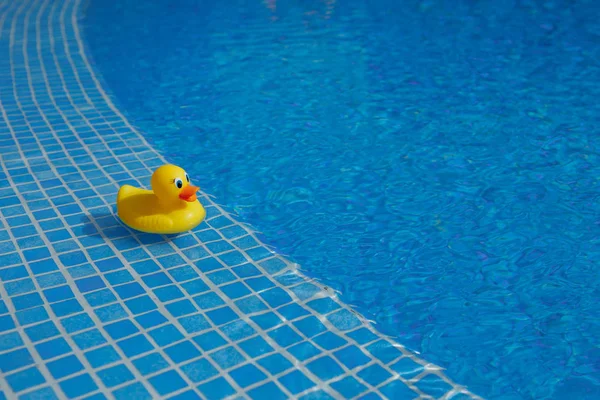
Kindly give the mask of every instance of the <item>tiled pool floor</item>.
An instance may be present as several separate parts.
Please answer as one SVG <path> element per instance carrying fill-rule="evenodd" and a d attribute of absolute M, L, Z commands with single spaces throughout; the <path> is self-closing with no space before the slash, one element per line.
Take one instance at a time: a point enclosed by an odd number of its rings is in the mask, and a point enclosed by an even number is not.
<path fill-rule="evenodd" d="M 152 170 L 166 161 L 148 145 L 113 104 L 90 65 L 78 26 L 82 11 L 82 1 L 8 1 L 0 2 L 0 149 L 1 159 L 0 184 L 0 398 L 250 398 L 255 399 L 308 398 L 478 398 L 446 377 L 442 371 L 382 335 L 320 284 L 299 274 L 296 267 L 258 242 L 251 230 L 239 223 L 205 194 L 200 199 L 207 209 L 207 220 L 192 232 L 172 237 L 136 233 L 123 226 L 113 214 L 117 187 L 125 183 L 148 187 Z"/>

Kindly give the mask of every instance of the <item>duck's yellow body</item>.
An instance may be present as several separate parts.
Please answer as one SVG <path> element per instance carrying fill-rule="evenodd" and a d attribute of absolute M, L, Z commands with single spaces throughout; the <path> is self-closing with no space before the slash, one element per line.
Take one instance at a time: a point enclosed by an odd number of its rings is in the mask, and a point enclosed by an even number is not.
<path fill-rule="evenodd" d="M 146 190 L 127 185 L 121 187 L 117 195 L 117 213 L 120 219 L 128 226 L 141 232 L 161 234 L 174 234 L 191 230 L 200 224 L 206 216 L 206 211 L 196 197 L 198 187 L 190 185 L 188 176 L 182 168 L 168 164 L 158 168 L 152 175 L 152 190 Z"/>

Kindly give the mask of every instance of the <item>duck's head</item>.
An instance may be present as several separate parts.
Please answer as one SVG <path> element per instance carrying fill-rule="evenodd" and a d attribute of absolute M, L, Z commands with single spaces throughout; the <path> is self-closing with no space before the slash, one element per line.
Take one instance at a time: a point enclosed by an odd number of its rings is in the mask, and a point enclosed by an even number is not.
<path fill-rule="evenodd" d="M 193 202 L 197 200 L 196 193 L 199 189 L 199 187 L 191 185 L 188 174 L 182 168 L 170 164 L 166 164 L 156 169 L 153 174 L 151 180 L 152 189 L 156 196 L 165 204 L 176 204 L 182 201 Z"/>

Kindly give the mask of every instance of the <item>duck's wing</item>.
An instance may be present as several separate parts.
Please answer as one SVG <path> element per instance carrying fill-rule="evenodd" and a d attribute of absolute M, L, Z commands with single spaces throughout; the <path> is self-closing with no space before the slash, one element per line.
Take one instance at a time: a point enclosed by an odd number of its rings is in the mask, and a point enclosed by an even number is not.
<path fill-rule="evenodd" d="M 142 189 L 129 185 L 125 185 L 121 186 L 118 192 L 117 197 L 117 202 L 121 202 L 126 199 L 132 196 L 137 195 L 143 195 L 152 194 L 152 191 L 144 189 Z"/>
<path fill-rule="evenodd" d="M 154 233 L 158 233 L 167 232 L 171 230 L 173 226 L 173 220 L 165 215 L 157 214 L 148 215 L 138 216 L 135 218 L 134 223 L 138 230 Z"/>

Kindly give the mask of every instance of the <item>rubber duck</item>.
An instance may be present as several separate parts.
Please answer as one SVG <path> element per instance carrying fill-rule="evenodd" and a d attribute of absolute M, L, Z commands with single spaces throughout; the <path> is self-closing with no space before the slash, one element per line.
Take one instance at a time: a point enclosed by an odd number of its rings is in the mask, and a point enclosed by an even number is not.
<path fill-rule="evenodd" d="M 151 179 L 152 190 L 148 190 L 126 185 L 121 186 L 117 195 L 117 213 L 120 219 L 128 226 L 136 230 L 147 233 L 166 234 L 174 234 L 184 232 L 193 229 L 202 222 L 206 215 L 206 211 L 197 198 L 196 193 L 200 187 L 191 185 L 189 176 L 183 168 L 170 164 L 159 166 L 153 173 Z"/>

